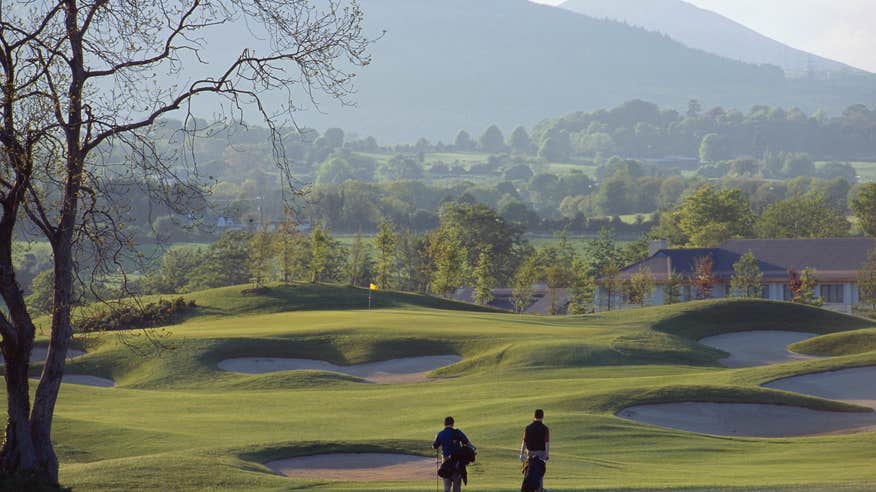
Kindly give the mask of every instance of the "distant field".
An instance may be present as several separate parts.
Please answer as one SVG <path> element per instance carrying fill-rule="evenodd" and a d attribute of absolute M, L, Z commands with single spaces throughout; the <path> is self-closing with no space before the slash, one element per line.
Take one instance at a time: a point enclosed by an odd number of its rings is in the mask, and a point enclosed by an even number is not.
<path fill-rule="evenodd" d="M 597 166 L 592 166 L 573 163 L 552 163 L 547 163 L 547 171 L 553 174 L 561 175 L 564 174 L 568 174 L 574 171 L 579 171 L 591 177 L 595 177 Z"/>
<path fill-rule="evenodd" d="M 88 354 L 69 361 L 67 373 L 113 378 L 116 388 L 101 388 L 64 384 L 58 403 L 53 436 L 58 445 L 62 483 L 76 490 L 214 490 L 430 491 L 436 481 L 351 483 L 286 478 L 274 474 L 262 464 L 270 460 L 335 451 L 401 452 L 434 457 L 430 444 L 445 415 L 451 415 L 479 448 L 478 462 L 468 470 L 471 490 L 514 490 L 520 487 L 519 438 L 535 407 L 545 408 L 553 444 L 546 485 L 551 491 L 775 491 L 874 490 L 876 442 L 872 433 L 783 439 L 718 437 L 647 425 L 616 417 L 615 412 L 634 404 L 693 401 L 765 403 L 849 412 L 862 410 L 842 403 L 760 387 L 761 383 L 780 377 L 853 365 L 876 364 L 876 352 L 855 340 L 873 338 L 873 329 L 860 330 L 854 341 L 842 335 L 826 340 L 832 354 L 848 356 L 737 370 L 720 368 L 717 361 L 724 353 L 694 342 L 700 337 L 745 329 L 788 329 L 824 333 L 871 327 L 870 322 L 799 305 L 759 301 L 709 301 L 575 317 L 528 316 L 472 311 L 472 306 L 426 297 L 383 291 L 375 292 L 375 310 L 367 311 L 367 291 L 337 286 L 299 284 L 274 288 L 260 295 L 240 295 L 243 285 L 191 294 L 201 308 L 183 324 L 156 331 L 169 349 L 138 354 L 112 334 L 79 340 Z M 457 354 L 464 360 L 434 373 L 443 380 L 417 384 L 371 385 L 353 377 L 326 371 L 292 371 L 249 375 L 221 371 L 216 364 L 229 357 L 305 357 L 344 365 L 402 357 Z M 142 350 L 150 347 L 143 338 L 128 340 Z"/>
<path fill-rule="evenodd" d="M 859 180 L 863 182 L 876 181 L 876 162 L 857 161 L 849 162 L 856 170 L 860 178 Z M 826 161 L 820 161 L 815 164 L 819 166 L 827 163 Z"/>

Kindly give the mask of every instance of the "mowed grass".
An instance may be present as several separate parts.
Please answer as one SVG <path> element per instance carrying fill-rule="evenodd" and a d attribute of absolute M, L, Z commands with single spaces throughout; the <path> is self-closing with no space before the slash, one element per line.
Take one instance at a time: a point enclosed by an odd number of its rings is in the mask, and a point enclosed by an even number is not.
<path fill-rule="evenodd" d="M 695 342 L 702 336 L 749 329 L 791 329 L 821 333 L 871 334 L 871 322 L 808 307 L 763 301 L 710 301 L 575 317 L 538 317 L 472 310 L 470 305 L 393 292 L 376 291 L 374 311 L 362 309 L 364 291 L 342 287 L 297 285 L 283 288 L 276 286 L 262 296 L 242 296 L 240 286 L 191 294 L 202 308 L 184 323 L 143 336 L 106 334 L 81 341 L 89 353 L 69 363 L 68 372 L 115 378 L 119 386 L 107 389 L 63 385 L 53 433 L 62 461 L 61 481 L 75 490 L 434 490 L 435 481 L 364 484 L 289 479 L 272 474 L 262 463 L 274 459 L 332 451 L 400 452 L 434 456 L 429 446 L 444 417 L 451 414 L 479 448 L 478 462 L 470 469 L 470 490 L 516 490 L 521 485 L 517 453 L 521 431 L 536 407 L 545 408 L 553 439 L 546 486 L 559 491 L 606 490 L 874 490 L 876 471 L 872 465 L 876 444 L 872 434 L 779 439 L 714 437 L 655 427 L 616 418 L 615 412 L 632 404 L 694 400 L 789 404 L 836 411 L 863 412 L 865 408 L 759 387 L 763 382 L 793 374 L 876 363 L 876 352 L 855 350 L 855 343 L 832 341 L 828 347 L 838 357 L 739 370 L 723 369 L 716 361 L 725 354 Z M 314 371 L 294 371 L 262 375 L 239 375 L 218 370 L 217 363 L 225 358 L 247 356 L 305 357 L 347 364 L 409 356 L 459 354 L 464 361 L 434 373 L 442 378 L 430 383 L 375 386 L 345 375 Z"/>

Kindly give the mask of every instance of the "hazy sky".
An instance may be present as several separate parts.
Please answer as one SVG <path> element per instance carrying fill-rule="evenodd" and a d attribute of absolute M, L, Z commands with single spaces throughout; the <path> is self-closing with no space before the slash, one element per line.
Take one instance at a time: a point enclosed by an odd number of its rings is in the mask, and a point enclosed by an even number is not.
<path fill-rule="evenodd" d="M 873 22 L 876 18 L 876 0 L 685 0 L 689 3 L 717 12 L 765 35 L 791 46 L 871 71 L 876 73 L 876 30 Z M 540 3 L 556 5 L 563 0 L 531 0 Z"/>

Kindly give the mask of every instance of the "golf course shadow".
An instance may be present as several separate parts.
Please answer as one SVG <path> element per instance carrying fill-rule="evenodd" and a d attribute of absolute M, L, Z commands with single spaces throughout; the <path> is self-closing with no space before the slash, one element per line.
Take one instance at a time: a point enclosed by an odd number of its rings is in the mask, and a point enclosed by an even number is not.
<path fill-rule="evenodd" d="M 217 367 L 226 371 L 248 374 L 263 374 L 282 371 L 313 370 L 342 373 L 380 384 L 398 384 L 430 381 L 428 374 L 434 370 L 454 364 L 462 360 L 461 356 L 454 355 L 410 357 L 352 365 L 338 365 L 320 360 L 293 358 L 265 357 L 246 357 L 226 359 L 219 362 Z"/>

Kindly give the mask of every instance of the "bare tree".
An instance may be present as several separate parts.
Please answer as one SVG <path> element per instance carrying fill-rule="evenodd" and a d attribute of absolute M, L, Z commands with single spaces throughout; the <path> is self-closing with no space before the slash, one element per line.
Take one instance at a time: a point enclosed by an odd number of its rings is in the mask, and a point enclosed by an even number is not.
<path fill-rule="evenodd" d="M 16 0 L 11 3 L 0 0 L 0 254 L 0 292 L 7 309 L 0 312 L 0 347 L 4 356 L 8 415 L 0 461 L 0 471 L 58 483 L 58 460 L 51 441 L 52 420 L 72 332 L 70 315 L 76 278 L 89 282 L 108 271 L 123 271 L 120 256 L 133 243 L 124 226 L 125 196 L 141 191 L 183 212 L 204 189 L 194 160 L 162 151 L 153 138 L 157 121 L 177 111 L 186 115 L 181 134 L 184 149 L 192 150 L 191 140 L 212 128 L 200 128 L 191 111 L 194 100 L 220 110 L 228 118 L 242 122 L 245 108 L 253 108 L 272 132 L 275 158 L 284 181 L 293 182 L 283 151 L 280 128 L 302 102 L 317 104 L 316 94 L 326 94 L 347 104 L 355 69 L 370 62 L 366 51 L 370 41 L 362 31 L 363 14 L 354 0 L 325 0 L 317 5 L 307 0 Z M 48 240 L 54 255 L 54 296 L 48 354 L 31 406 L 27 379 L 35 329 L 12 263 L 13 238 L 29 226 Z M 222 66 L 208 65 L 202 55 L 209 36 L 234 23 L 249 27 L 251 44 Z M 263 102 L 263 95 L 280 90 L 286 102 L 273 109 Z M 81 257 L 88 256 L 87 273 L 76 267 Z"/>

